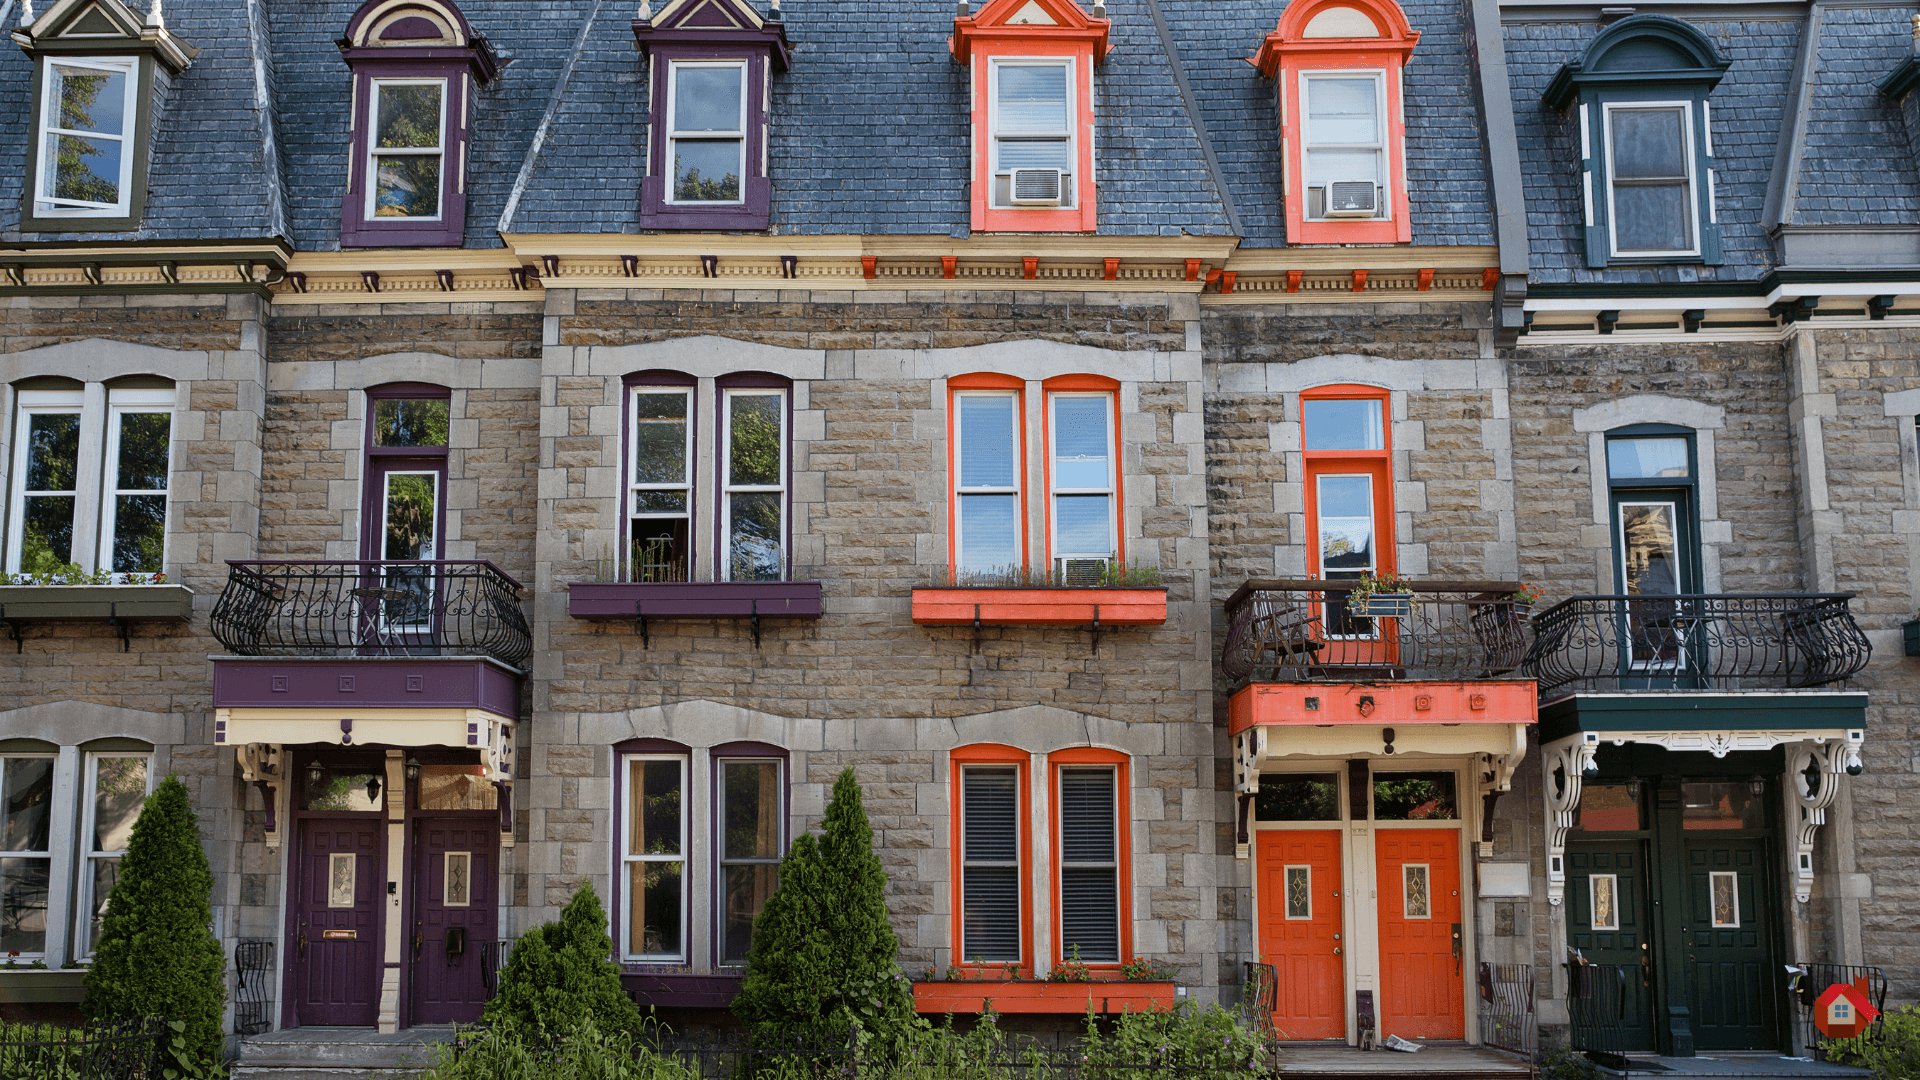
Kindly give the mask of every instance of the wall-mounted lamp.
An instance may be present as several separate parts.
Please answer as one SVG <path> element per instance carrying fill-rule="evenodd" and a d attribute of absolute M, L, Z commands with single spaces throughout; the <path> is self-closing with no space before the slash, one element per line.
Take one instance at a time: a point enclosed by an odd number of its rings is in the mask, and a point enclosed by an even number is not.
<path fill-rule="evenodd" d="M 420 776 L 422 765 L 416 758 L 410 757 L 405 761 L 405 776 L 408 782 L 417 782 Z"/>
<path fill-rule="evenodd" d="M 317 789 L 324 783 L 326 772 L 323 766 L 316 760 L 310 762 L 306 771 L 309 790 Z"/>
<path fill-rule="evenodd" d="M 368 796 L 370 802 L 378 803 L 381 786 L 380 777 L 376 774 L 369 776 L 366 788 Z"/>

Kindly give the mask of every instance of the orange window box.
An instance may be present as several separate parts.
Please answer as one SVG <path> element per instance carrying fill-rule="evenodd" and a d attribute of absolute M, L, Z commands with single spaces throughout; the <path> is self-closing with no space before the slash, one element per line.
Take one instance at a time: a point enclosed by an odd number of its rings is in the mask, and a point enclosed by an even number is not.
<path fill-rule="evenodd" d="M 1090 1008 L 1097 1013 L 1139 1012 L 1172 1009 L 1177 997 L 1176 983 L 1156 981 L 1116 981 L 1071 982 L 970 980 L 914 983 L 915 1011 L 925 1014 L 976 1014 L 984 1011 L 989 1001 L 995 1013 L 1084 1015 Z"/>
<path fill-rule="evenodd" d="M 1167 616 L 1166 588 L 1041 587 L 1037 588 L 923 587 L 912 591 L 912 618 L 917 625 L 972 625 L 976 620 L 983 625 L 1085 626 L 1144 626 L 1165 624 Z"/>

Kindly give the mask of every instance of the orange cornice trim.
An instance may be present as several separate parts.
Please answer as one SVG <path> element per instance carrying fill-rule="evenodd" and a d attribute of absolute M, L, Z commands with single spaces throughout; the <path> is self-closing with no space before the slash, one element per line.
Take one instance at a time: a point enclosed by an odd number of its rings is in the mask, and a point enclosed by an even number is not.
<path fill-rule="evenodd" d="M 950 377 L 947 381 L 948 390 L 1024 390 L 1026 383 L 1020 377 L 994 372 L 974 372 Z"/>
<path fill-rule="evenodd" d="M 987 42 L 1086 42 L 1091 44 L 1094 62 L 1101 63 L 1110 50 L 1110 20 L 1093 19 L 1072 0 L 990 0 L 979 12 L 971 16 L 956 17 L 949 45 L 955 62 L 969 63 L 975 44 Z M 1030 2 L 1034 3 L 1056 20 L 1056 25 L 1010 25 L 1005 22 Z"/>
<path fill-rule="evenodd" d="M 1309 3 L 1294 4 L 1283 12 L 1274 30 L 1263 41 L 1255 57 L 1250 59 L 1264 77 L 1274 78 L 1282 54 L 1375 54 L 1385 52 L 1398 53 L 1403 62 L 1417 44 L 1420 34 L 1412 28 L 1402 9 L 1392 0 L 1317 0 Z M 1302 38 L 1302 34 L 1312 18 L 1328 8 L 1350 8 L 1368 16 L 1382 33 L 1372 38 Z"/>
<path fill-rule="evenodd" d="M 1042 388 L 1047 391 L 1101 391 L 1110 392 L 1119 390 L 1121 383 L 1117 380 L 1105 376 L 1087 373 L 1071 373 L 1051 377 L 1042 382 Z"/>

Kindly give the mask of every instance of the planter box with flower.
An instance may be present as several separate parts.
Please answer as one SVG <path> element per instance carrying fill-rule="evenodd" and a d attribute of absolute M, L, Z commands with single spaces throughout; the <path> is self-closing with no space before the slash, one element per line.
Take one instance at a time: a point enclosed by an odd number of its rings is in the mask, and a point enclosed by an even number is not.
<path fill-rule="evenodd" d="M 1347 597 L 1348 613 L 1355 617 L 1410 617 L 1418 610 L 1411 583 L 1391 573 L 1379 576 L 1367 573 L 1354 581 Z"/>
<path fill-rule="evenodd" d="M 0 622 L 5 622 L 16 643 L 20 644 L 19 625 L 31 622 L 68 621 L 104 621 L 121 628 L 124 640 L 129 621 L 162 621 L 187 622 L 192 618 L 193 591 L 184 585 L 167 583 L 166 574 L 116 574 L 105 571 L 85 572 L 75 565 L 50 572 L 5 575 L 5 583 L 0 585 Z"/>
<path fill-rule="evenodd" d="M 1166 590 L 1156 569 L 1108 562 L 1092 568 L 1078 566 L 1054 572 L 1009 566 L 982 572 L 940 568 L 929 585 L 912 589 L 912 619 L 919 625 L 999 625 L 1116 627 L 1162 625 L 1167 619 Z"/>
<path fill-rule="evenodd" d="M 1020 978 L 1019 969 L 985 965 L 948 968 L 944 981 L 930 977 L 914 983 L 915 1011 L 925 1014 L 975 1014 L 990 1010 L 1000 1013 L 1083 1015 L 1089 1011 L 1105 1014 L 1171 1009 L 1180 996 L 1171 971 L 1145 960 L 1135 960 L 1115 969 L 1095 969 L 1069 958 L 1043 979 Z"/>

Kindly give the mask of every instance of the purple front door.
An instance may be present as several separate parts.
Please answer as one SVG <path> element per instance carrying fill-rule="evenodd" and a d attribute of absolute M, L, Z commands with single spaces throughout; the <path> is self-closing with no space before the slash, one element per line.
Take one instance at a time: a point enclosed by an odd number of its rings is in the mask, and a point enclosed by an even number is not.
<path fill-rule="evenodd" d="M 470 811 L 440 816 L 415 816 L 411 888 L 414 898 L 414 925 L 409 943 L 412 973 L 413 1024 L 471 1023 L 478 1020 L 486 999 L 482 953 L 497 933 L 497 900 L 496 889 L 499 818 L 497 812 Z"/>
<path fill-rule="evenodd" d="M 302 1025 L 373 1026 L 377 1020 L 382 969 L 379 933 L 382 822 L 376 818 L 308 818 L 299 822 L 298 879 L 292 912 L 293 980 L 297 1022 Z"/>

